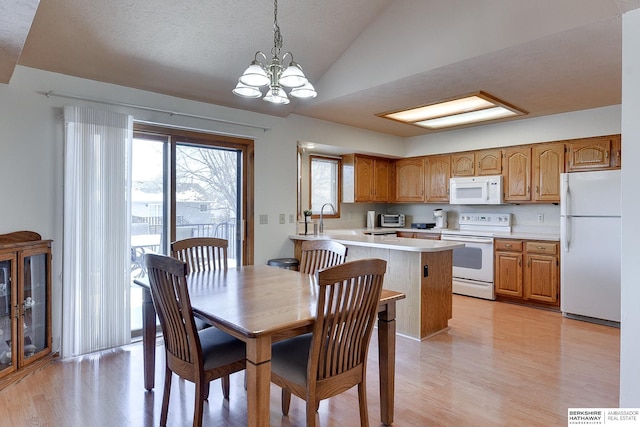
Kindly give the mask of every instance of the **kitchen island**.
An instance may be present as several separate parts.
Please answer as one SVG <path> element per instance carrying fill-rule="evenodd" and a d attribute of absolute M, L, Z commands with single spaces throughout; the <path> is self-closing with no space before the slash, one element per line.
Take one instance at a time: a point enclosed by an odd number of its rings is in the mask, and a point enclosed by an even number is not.
<path fill-rule="evenodd" d="M 294 235 L 290 236 L 294 243 L 294 256 L 300 260 L 301 245 L 304 240 L 323 239 L 331 239 L 348 246 L 347 261 L 368 258 L 379 258 L 387 261 L 387 270 L 384 281 L 384 288 L 403 292 L 407 295 L 396 315 L 397 332 L 406 336 L 422 340 L 448 329 L 448 320 L 452 318 L 452 250 L 465 245 L 460 243 L 435 240 L 428 240 L 397 237 L 393 235 L 365 235 L 361 233 L 341 234 L 333 230 L 331 235 L 312 236 L 308 235 Z"/>

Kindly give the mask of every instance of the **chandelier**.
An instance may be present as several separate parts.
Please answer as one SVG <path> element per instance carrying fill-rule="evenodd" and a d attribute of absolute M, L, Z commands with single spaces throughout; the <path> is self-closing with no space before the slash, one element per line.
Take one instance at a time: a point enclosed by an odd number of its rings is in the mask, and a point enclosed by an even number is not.
<path fill-rule="evenodd" d="M 238 96 L 250 98 L 259 98 L 263 95 L 260 88 L 268 85 L 269 89 L 263 99 L 269 102 L 277 104 L 288 104 L 290 101 L 284 88 L 290 89 L 290 95 L 299 98 L 314 98 L 317 94 L 312 84 L 308 81 L 303 72 L 302 67 L 293 60 L 292 52 L 286 52 L 280 60 L 280 52 L 283 42 L 277 19 L 277 0 L 274 0 L 274 45 L 271 51 L 272 57 L 269 65 L 259 61 L 259 55 L 267 61 L 267 56 L 261 51 L 256 52 L 254 59 L 238 80 L 238 83 L 232 92 Z M 283 69 L 282 64 L 287 56 L 291 58 L 287 68 Z"/>

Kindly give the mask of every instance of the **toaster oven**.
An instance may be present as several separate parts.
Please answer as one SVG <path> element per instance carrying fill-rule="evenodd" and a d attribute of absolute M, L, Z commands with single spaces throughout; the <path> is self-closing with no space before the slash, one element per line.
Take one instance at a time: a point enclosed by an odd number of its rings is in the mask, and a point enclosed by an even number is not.
<path fill-rule="evenodd" d="M 380 214 L 380 227 L 390 227 L 403 228 L 405 225 L 405 214 Z"/>

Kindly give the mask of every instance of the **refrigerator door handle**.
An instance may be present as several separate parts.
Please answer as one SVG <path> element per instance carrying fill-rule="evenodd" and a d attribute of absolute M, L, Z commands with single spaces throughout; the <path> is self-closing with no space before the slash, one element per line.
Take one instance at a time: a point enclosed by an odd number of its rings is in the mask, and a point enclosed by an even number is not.
<path fill-rule="evenodd" d="M 570 231 L 569 226 L 570 228 L 570 221 L 568 217 L 566 216 L 561 216 L 563 235 L 561 236 L 561 240 L 563 244 L 563 251 L 565 252 L 569 252 Z"/>
<path fill-rule="evenodd" d="M 561 176 L 561 209 L 560 216 L 566 216 L 570 215 L 569 208 L 569 189 L 568 174 L 563 173 Z"/>

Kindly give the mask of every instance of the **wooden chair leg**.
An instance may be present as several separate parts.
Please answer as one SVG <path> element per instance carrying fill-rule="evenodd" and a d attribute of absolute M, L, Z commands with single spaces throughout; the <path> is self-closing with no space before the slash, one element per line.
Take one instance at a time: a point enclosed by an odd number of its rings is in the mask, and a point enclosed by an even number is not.
<path fill-rule="evenodd" d="M 291 393 L 286 390 L 283 387 L 282 392 L 282 397 L 281 401 L 282 411 L 283 415 L 288 415 L 291 399 Z"/>
<path fill-rule="evenodd" d="M 165 378 L 164 385 L 163 398 L 161 411 L 160 426 L 166 426 L 167 420 L 169 402 L 171 386 L 173 372 L 166 366 L 165 373 Z"/>
<path fill-rule="evenodd" d="M 230 390 L 230 379 L 229 375 L 226 375 L 221 378 L 221 381 L 223 396 L 226 400 L 227 399 L 229 398 Z"/>
<path fill-rule="evenodd" d="M 204 403 L 204 396 L 206 389 L 207 384 L 196 383 L 195 392 L 194 419 L 193 417 L 193 427 L 202 427 L 202 423 Z"/>
<path fill-rule="evenodd" d="M 306 418 L 307 422 L 306 426 L 309 427 L 315 427 L 316 425 L 316 414 L 317 414 L 315 409 L 317 405 L 317 402 L 313 401 L 307 401 L 306 404 Z"/>
<path fill-rule="evenodd" d="M 361 427 L 369 427 L 368 413 L 366 391 L 366 385 L 364 380 L 358 384 L 358 392 L 360 413 Z"/>

